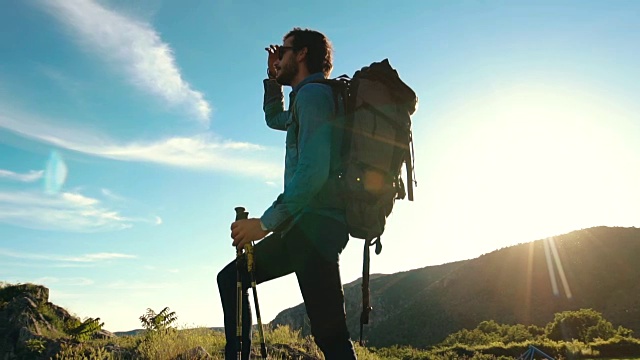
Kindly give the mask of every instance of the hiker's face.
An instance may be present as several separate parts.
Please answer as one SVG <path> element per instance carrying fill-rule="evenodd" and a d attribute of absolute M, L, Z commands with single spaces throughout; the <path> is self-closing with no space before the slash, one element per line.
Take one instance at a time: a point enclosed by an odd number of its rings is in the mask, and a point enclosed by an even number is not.
<path fill-rule="evenodd" d="M 274 65 L 277 71 L 276 79 L 279 84 L 284 85 L 291 85 L 291 83 L 297 74 L 298 72 L 298 64 L 296 60 L 296 52 L 293 48 L 293 37 L 288 37 L 282 46 L 279 51 L 281 51 L 280 55 L 281 55 L 280 59 L 275 62 Z"/>

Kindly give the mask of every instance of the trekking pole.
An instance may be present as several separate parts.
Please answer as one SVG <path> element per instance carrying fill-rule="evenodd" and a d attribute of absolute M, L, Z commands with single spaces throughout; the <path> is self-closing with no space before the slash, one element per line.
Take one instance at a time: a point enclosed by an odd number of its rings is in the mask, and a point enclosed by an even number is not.
<path fill-rule="evenodd" d="M 236 252 L 237 283 L 237 290 L 236 313 L 236 324 L 237 360 L 241 360 L 242 356 L 242 302 L 243 292 L 241 259 L 242 253 L 242 249 L 237 249 Z M 247 219 L 248 217 L 248 213 L 244 211 L 245 209 L 241 207 L 238 207 L 235 209 L 236 213 L 236 220 Z"/>
<path fill-rule="evenodd" d="M 255 278 L 255 266 L 253 248 L 253 243 L 249 243 L 244 246 L 245 250 L 247 263 L 247 269 L 249 273 L 253 294 L 257 318 L 261 349 L 261 354 L 263 359 L 267 359 L 267 352 L 263 328 L 260 312 L 259 304 L 257 294 L 257 284 Z M 245 212 L 245 208 L 239 207 L 235 209 L 237 214 L 244 214 L 248 218 L 248 212 Z"/>
<path fill-rule="evenodd" d="M 267 351 L 266 347 L 265 340 L 258 299 L 257 294 L 257 284 L 255 278 L 255 264 L 253 254 L 253 246 L 250 244 L 245 245 L 247 256 L 247 264 L 251 282 L 255 307 L 259 333 L 261 350 L 261 354 L 263 359 L 267 359 Z"/>

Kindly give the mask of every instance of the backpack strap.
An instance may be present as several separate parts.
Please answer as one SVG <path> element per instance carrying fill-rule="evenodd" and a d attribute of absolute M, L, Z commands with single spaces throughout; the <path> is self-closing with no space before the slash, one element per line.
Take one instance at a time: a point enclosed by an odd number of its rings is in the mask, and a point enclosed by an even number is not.
<path fill-rule="evenodd" d="M 363 335 L 363 331 L 364 325 L 369 323 L 369 315 L 372 309 L 370 305 L 369 271 L 370 269 L 370 250 L 369 248 L 370 244 L 370 240 L 365 240 L 364 244 L 363 259 L 363 269 L 362 286 L 361 284 L 362 292 L 362 310 L 360 318 L 360 339 L 359 341 L 361 346 L 365 346 Z"/>
<path fill-rule="evenodd" d="M 371 307 L 370 302 L 370 246 L 376 244 L 375 253 L 380 254 L 382 247 L 381 242 L 381 238 L 378 237 L 374 240 L 364 240 L 363 262 L 362 290 L 362 310 L 360 318 L 360 338 L 359 342 L 362 347 L 366 346 L 363 337 L 363 333 L 364 325 L 369 323 L 369 315 L 373 308 Z"/>

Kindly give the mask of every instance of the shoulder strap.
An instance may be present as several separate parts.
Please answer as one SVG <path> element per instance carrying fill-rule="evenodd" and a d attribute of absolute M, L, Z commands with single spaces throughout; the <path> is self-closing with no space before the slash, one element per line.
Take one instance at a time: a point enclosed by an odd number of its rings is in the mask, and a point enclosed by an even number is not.
<path fill-rule="evenodd" d="M 347 96 L 346 91 L 351 80 L 346 74 L 344 74 L 334 79 L 321 79 L 310 82 L 311 83 L 318 83 L 327 85 L 331 87 L 334 100 L 334 107 L 336 114 L 339 110 L 339 95 L 342 95 L 343 108 L 346 109 Z"/>

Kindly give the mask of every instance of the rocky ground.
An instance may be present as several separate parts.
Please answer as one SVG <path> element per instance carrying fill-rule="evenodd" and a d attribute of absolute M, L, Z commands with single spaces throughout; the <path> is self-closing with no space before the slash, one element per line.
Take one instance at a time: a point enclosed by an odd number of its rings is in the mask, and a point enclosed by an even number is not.
<path fill-rule="evenodd" d="M 61 307 L 49 302 L 49 289 L 43 286 L 28 284 L 6 286 L 1 289 L 0 302 L 0 359 L 41 358 L 48 359 L 60 349 L 61 344 L 66 341 L 61 339 L 65 337 L 59 326 L 72 318 L 81 321 Z M 102 330 L 93 335 L 99 337 L 110 337 L 115 336 L 108 331 Z"/>

